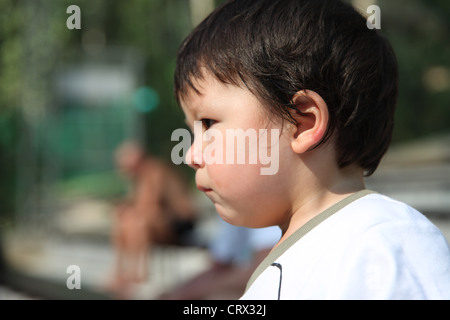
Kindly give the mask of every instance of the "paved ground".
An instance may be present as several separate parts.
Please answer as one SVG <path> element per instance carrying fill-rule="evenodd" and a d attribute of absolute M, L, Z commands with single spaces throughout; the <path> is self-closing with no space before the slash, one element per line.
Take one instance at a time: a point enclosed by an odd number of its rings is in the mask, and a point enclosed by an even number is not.
<path fill-rule="evenodd" d="M 34 300 L 35 298 L 28 295 L 22 292 L 18 292 L 18 291 L 5 286 L 0 286 L 0 300 Z"/>
<path fill-rule="evenodd" d="M 9 242 L 8 255 L 20 269 L 29 275 L 58 282 L 64 285 L 71 273 L 68 273 L 68 267 L 72 265 L 79 266 L 81 273 L 81 287 L 96 291 L 108 293 L 106 288 L 112 276 L 115 256 L 113 249 L 109 241 L 75 238 L 47 238 L 40 241 L 29 242 L 18 239 Z M 150 299 L 154 298 L 164 291 L 204 270 L 209 264 L 207 250 L 196 247 L 157 247 L 152 252 L 149 258 L 149 281 L 134 286 L 130 298 L 137 299 Z M 0 299 L 12 299 L 23 298 L 22 294 L 0 286 Z"/>

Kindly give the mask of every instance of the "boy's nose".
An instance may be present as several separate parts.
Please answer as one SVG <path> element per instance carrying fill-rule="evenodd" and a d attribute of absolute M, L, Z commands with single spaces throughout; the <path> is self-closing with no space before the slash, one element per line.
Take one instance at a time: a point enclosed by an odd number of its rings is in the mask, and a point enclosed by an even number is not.
<path fill-rule="evenodd" d="M 193 144 L 192 144 L 188 151 L 186 155 L 186 162 L 189 166 L 195 170 L 199 168 L 203 167 L 204 164 L 202 151 L 195 147 L 195 143 Z"/>

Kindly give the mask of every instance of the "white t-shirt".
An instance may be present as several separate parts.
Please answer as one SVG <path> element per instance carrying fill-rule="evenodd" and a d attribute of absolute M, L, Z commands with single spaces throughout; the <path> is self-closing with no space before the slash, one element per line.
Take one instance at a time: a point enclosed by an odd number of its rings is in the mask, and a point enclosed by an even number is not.
<path fill-rule="evenodd" d="M 350 196 L 321 213 L 299 229 L 272 251 L 256 270 L 250 279 L 245 292 L 241 299 L 450 299 L 450 250 L 447 241 L 437 228 L 422 214 L 405 204 L 382 195 L 365 190 Z"/>

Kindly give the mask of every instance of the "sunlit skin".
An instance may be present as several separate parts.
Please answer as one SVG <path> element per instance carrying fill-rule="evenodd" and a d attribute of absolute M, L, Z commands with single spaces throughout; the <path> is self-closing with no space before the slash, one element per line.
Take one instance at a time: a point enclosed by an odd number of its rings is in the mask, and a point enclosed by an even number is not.
<path fill-rule="evenodd" d="M 206 72 L 202 79 L 195 79 L 194 83 L 200 94 L 191 89 L 181 101 L 181 106 L 185 114 L 187 124 L 192 128 L 194 121 L 203 121 L 203 133 L 211 128 L 221 131 L 225 137 L 225 129 L 279 129 L 281 133 L 278 143 L 271 143 L 271 148 L 279 148 L 279 171 L 274 175 L 260 175 L 261 164 L 206 164 L 202 157 L 202 152 L 209 142 L 201 141 L 202 150 L 192 147 L 203 137 L 195 136 L 193 144 L 187 153 L 187 157 L 196 173 L 196 183 L 199 190 L 205 192 L 214 204 L 219 215 L 226 221 L 235 225 L 249 227 L 262 227 L 277 225 L 282 229 L 283 235 L 280 243 L 309 220 L 330 206 L 352 193 L 364 189 L 363 169 L 355 165 L 342 169 L 337 167 L 332 139 L 317 148 L 312 148 L 320 142 L 326 130 L 328 121 L 328 110 L 326 104 L 320 96 L 312 91 L 300 91 L 291 99 L 298 111 L 292 111 L 292 115 L 297 122 L 297 126 L 269 115 L 262 103 L 247 88 L 221 83 Z"/>

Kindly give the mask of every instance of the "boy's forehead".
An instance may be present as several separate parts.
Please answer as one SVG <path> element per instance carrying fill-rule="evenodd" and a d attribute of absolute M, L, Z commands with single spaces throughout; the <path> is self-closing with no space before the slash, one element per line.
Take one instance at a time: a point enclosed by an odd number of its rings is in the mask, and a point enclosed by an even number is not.
<path fill-rule="evenodd" d="M 209 101 L 208 105 L 212 106 L 211 103 L 219 97 L 221 92 L 229 86 L 221 82 L 208 72 L 204 72 L 200 77 L 191 77 L 191 85 L 187 86 L 186 92 L 180 96 L 180 102 L 183 110 L 188 109 L 195 112 L 198 108 L 202 107 L 202 103 L 205 101 Z"/>
<path fill-rule="evenodd" d="M 186 91 L 179 99 L 181 107 L 185 114 L 189 113 L 193 113 L 197 112 L 200 106 L 199 105 L 200 99 L 204 94 L 197 87 L 193 88 L 192 87 L 188 87 Z"/>

